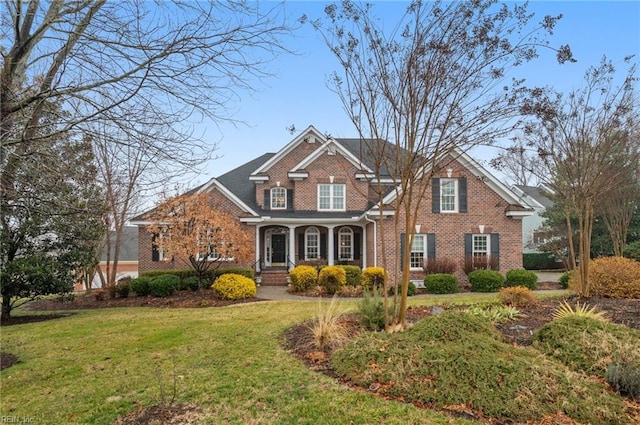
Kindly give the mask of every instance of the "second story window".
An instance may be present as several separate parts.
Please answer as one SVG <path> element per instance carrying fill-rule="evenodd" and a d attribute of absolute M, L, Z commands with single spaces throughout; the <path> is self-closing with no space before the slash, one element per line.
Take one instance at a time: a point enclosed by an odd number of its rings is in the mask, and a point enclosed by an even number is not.
<path fill-rule="evenodd" d="M 270 201 L 271 209 L 287 209 L 287 192 L 286 188 L 280 187 L 276 187 L 271 189 L 270 195 L 271 199 Z"/>
<path fill-rule="evenodd" d="M 346 211 L 345 202 L 345 184 L 318 184 L 318 211 Z"/>
<path fill-rule="evenodd" d="M 457 202 L 456 201 L 458 197 L 457 190 L 458 186 L 457 183 L 457 179 L 449 179 L 441 178 L 440 181 L 440 202 L 441 200 L 440 211 L 443 212 L 457 212 L 458 210 Z"/>

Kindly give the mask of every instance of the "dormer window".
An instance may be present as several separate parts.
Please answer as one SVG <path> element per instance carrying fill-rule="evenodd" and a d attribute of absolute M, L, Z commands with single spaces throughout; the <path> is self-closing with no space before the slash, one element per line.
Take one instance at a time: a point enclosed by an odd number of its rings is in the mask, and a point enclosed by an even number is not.
<path fill-rule="evenodd" d="M 276 187 L 271 189 L 270 196 L 271 200 L 270 204 L 272 210 L 279 209 L 287 209 L 287 193 L 286 188 L 280 187 Z"/>

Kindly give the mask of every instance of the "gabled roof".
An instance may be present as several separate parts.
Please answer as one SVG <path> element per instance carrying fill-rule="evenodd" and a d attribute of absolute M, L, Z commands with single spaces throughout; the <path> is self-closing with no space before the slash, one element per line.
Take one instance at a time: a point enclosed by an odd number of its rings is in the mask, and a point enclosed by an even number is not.
<path fill-rule="evenodd" d="M 124 226 L 122 230 L 118 259 L 120 261 L 138 261 L 138 228 L 134 226 Z M 113 262 L 115 253 L 115 231 L 110 231 L 109 236 L 111 243 L 110 250 L 111 250 L 109 258 Z M 100 261 L 107 261 L 107 247 L 105 246 L 101 254 Z"/>
<path fill-rule="evenodd" d="M 291 169 L 290 172 L 294 172 L 306 169 L 306 167 L 327 151 L 333 151 L 335 155 L 338 152 L 358 169 L 369 173 L 373 172 L 368 166 L 349 150 L 347 149 L 336 139 L 330 138 L 332 139 L 328 139 L 313 152 Z"/>
<path fill-rule="evenodd" d="M 522 194 L 523 200 L 528 204 L 535 208 L 549 208 L 554 205 L 554 201 L 550 197 L 550 191 L 542 186 L 534 186 L 518 185 L 514 185 L 515 190 L 517 193 Z"/>

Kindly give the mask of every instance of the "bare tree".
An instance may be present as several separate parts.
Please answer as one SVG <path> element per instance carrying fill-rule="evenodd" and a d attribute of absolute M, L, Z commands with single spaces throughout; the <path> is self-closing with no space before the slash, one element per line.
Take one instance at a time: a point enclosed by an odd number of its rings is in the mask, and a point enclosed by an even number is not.
<path fill-rule="evenodd" d="M 517 113 L 517 97 L 522 81 L 507 81 L 509 69 L 536 57 L 538 47 L 549 46 L 544 35 L 550 33 L 560 17 L 545 16 L 538 26 L 532 26 L 525 5 L 499 6 L 492 1 L 458 2 L 412 2 L 401 21 L 389 31 L 372 15 L 371 6 L 345 1 L 340 7 L 333 5 L 326 8 L 329 23 L 324 27 L 321 20 L 312 23 L 321 30 L 327 44 L 342 66 L 342 72 L 334 74 L 332 82 L 348 114 L 364 142 L 374 141 L 366 150 L 379 153 L 378 140 L 388 140 L 392 147 L 379 156 L 384 159 L 373 173 L 379 181 L 385 172 L 397 183 L 395 205 L 396 233 L 405 233 L 402 267 L 402 290 L 399 313 L 394 322 L 404 327 L 409 276 L 409 261 L 416 218 L 433 175 L 445 161 L 474 146 L 492 144 L 497 137 L 505 135 L 516 123 L 508 120 Z M 557 49 L 559 61 L 571 60 L 571 53 L 567 45 Z M 381 219 L 384 206 L 380 201 Z M 386 237 L 379 231 L 380 240 Z"/>
<path fill-rule="evenodd" d="M 511 183 L 516 185 L 531 186 L 538 186 L 542 181 L 538 176 L 540 173 L 539 169 L 543 166 L 542 162 L 534 150 L 526 146 L 526 143 L 521 140 L 517 140 L 513 146 L 508 147 L 495 158 L 491 160 L 491 165 L 498 170 L 500 170 Z"/>
<path fill-rule="evenodd" d="M 621 86 L 615 84 L 616 68 L 604 57 L 599 66 L 591 67 L 585 74 L 585 87 L 571 92 L 566 97 L 549 89 L 532 89 L 531 96 L 523 107 L 523 112 L 533 115 L 536 119 L 526 130 L 529 142 L 537 151 L 544 162 L 548 173 L 545 184 L 563 200 L 569 237 L 572 233 L 571 216 L 577 216 L 579 285 L 576 289 L 581 296 L 590 297 L 589 270 L 590 251 L 595 209 L 599 202 L 629 183 L 629 169 L 636 173 L 640 149 L 638 142 L 638 100 L 632 89 L 636 80 L 636 65 L 631 66 Z M 572 268 L 576 268 L 576 256 L 572 251 L 569 257 Z M 573 241 L 569 240 L 569 247 L 573 248 Z"/>
<path fill-rule="evenodd" d="M 0 21 L 2 62 L 0 74 L 0 196 L 10 198 L 15 190 L 18 170 L 26 165 L 24 158 L 32 145 L 49 143 L 60 135 L 67 137 L 89 137 L 112 144 L 103 154 L 110 155 L 121 149 L 118 158 L 124 160 L 127 153 L 136 152 L 133 168 L 128 177 L 138 175 L 142 163 L 162 166 L 169 163 L 187 168 L 195 166 L 210 158 L 217 144 L 192 135 L 192 124 L 206 117 L 215 121 L 232 119 L 232 104 L 244 92 L 254 90 L 255 81 L 270 76 L 264 65 L 285 50 L 280 39 L 289 32 L 280 5 L 239 1 L 211 2 L 175 1 L 171 2 L 84 0 L 4 0 Z M 125 199 L 133 193 L 131 187 L 124 187 L 117 214 L 112 200 L 113 219 L 120 223 L 128 212 Z M 56 105 L 63 113 L 49 114 L 50 105 Z"/>

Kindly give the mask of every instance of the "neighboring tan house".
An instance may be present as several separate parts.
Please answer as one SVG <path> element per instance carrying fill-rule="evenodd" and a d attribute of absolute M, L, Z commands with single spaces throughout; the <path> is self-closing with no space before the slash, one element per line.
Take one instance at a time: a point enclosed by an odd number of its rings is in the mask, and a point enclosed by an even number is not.
<path fill-rule="evenodd" d="M 287 270 L 300 263 L 353 264 L 363 267 L 382 266 L 384 255 L 392 283 L 400 279 L 400 255 L 403 221 L 401 216 L 396 229 L 393 205 L 396 193 L 391 179 L 381 175 L 382 181 L 388 185 L 388 194 L 384 200 L 382 221 L 370 183 L 375 179 L 369 157 L 360 158 L 360 139 L 329 139 L 311 126 L 276 153 L 267 153 L 190 191 L 210 193 L 213 204 L 237 217 L 251 236 L 255 249 L 254 261 L 250 265 L 264 284 L 286 284 Z M 466 255 L 491 257 L 502 272 L 522 266 L 522 218 L 532 214 L 532 210 L 519 201 L 519 197 L 466 154 L 459 152 L 432 181 L 432 189 L 422 200 L 411 253 L 412 280 L 421 283 L 424 276 L 422 266 L 427 258 L 445 258 L 457 261 L 459 278 L 467 281 L 461 268 Z M 131 222 L 139 226 L 139 270 L 185 268 L 185 263 L 176 259 L 163 261 L 161 253 L 153 242 L 155 236 L 145 229 L 147 222 L 143 213 Z M 384 234 L 387 252 L 382 252 L 380 240 Z"/>
<path fill-rule="evenodd" d="M 530 206 L 535 213 L 522 219 L 522 235 L 523 253 L 540 253 L 538 246 L 547 241 L 548 233 L 541 230 L 545 219 L 540 214 L 555 203 L 549 198 L 550 191 L 543 186 L 535 186 L 515 185 L 511 188 L 520 198 L 525 204 Z"/>

